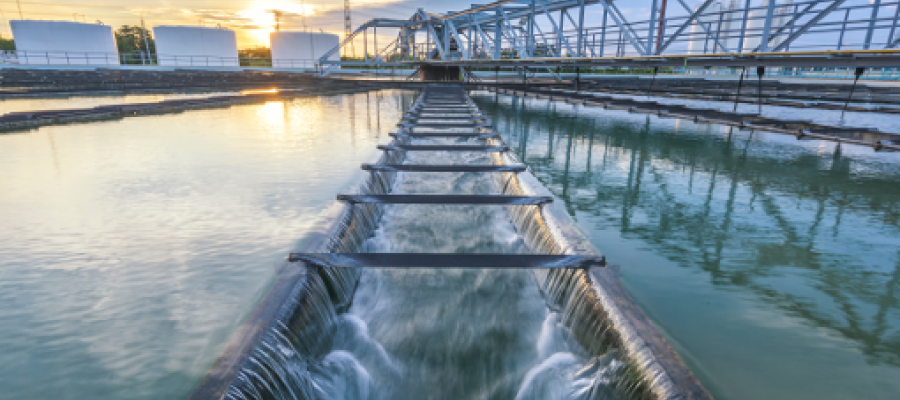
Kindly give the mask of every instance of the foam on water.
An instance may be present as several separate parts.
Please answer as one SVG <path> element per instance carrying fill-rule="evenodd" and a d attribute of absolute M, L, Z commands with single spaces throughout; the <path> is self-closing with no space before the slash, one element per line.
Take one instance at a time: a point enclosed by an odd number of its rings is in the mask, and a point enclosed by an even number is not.
<path fill-rule="evenodd" d="M 340 316 L 335 351 L 353 358 L 372 377 L 371 399 L 577 399 L 596 398 L 583 387 L 592 387 L 604 370 L 590 367 L 592 361 L 574 340 L 570 332 L 560 324 L 558 314 L 549 312 L 530 270 L 400 270 L 365 270 L 348 316 Z M 528 253 L 528 249 L 503 207 L 419 205 L 386 206 L 381 225 L 365 247 L 370 252 Z M 492 178 L 484 174 L 462 173 L 399 173 L 392 192 L 399 194 L 497 194 L 499 189 Z M 490 164 L 489 155 L 452 152 L 410 153 L 405 161 L 412 164 Z M 416 144 L 448 144 L 456 140 L 418 140 Z M 354 379 L 361 374 L 354 369 L 333 371 L 352 374 L 346 379 Z M 579 379 L 578 372 L 587 368 L 589 372 Z"/>
<path fill-rule="evenodd" d="M 252 358 L 255 367 L 243 370 L 228 396 L 233 399 L 382 399 L 386 400 L 463 399 L 601 399 L 610 398 L 611 376 L 620 369 L 613 351 L 604 351 L 606 345 L 589 343 L 590 352 L 581 347 L 595 321 L 573 324 L 572 307 L 594 298 L 586 295 L 566 303 L 545 298 L 540 287 L 548 278 L 529 270 L 491 269 L 361 269 L 358 285 L 340 274 L 348 269 L 311 269 L 310 279 L 280 319 L 291 321 L 267 336 Z M 521 207 L 450 205 L 364 205 L 355 207 L 355 217 L 372 223 L 374 235 L 343 250 L 385 253 L 488 253 L 520 254 L 533 252 L 512 221 L 522 216 Z M 400 194 L 501 194 L 503 183 L 488 173 L 461 173 L 384 172 L 371 175 L 377 192 Z M 470 152 L 410 152 L 392 162 L 415 164 L 493 164 L 490 154 Z M 415 139 L 408 144 L 466 144 L 464 139 Z M 304 295 L 302 290 L 317 290 L 320 294 Z M 548 303 L 566 315 L 549 310 Z M 315 298 L 331 297 L 332 303 Z M 563 296 L 559 290 L 548 295 Z"/>

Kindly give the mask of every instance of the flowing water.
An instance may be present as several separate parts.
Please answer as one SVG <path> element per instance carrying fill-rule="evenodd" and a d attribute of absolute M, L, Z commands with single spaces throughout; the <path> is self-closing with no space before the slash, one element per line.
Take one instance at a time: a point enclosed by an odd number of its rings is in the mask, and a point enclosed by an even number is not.
<path fill-rule="evenodd" d="M 613 373 L 619 370 L 614 350 L 593 358 L 577 343 L 556 312 L 549 311 L 532 270 L 421 269 L 363 269 L 354 295 L 342 289 L 337 297 L 353 296 L 352 306 L 343 314 L 329 298 L 321 278 L 313 274 L 293 297 L 291 309 L 302 310 L 282 316 L 251 358 L 251 367 L 242 371 L 238 384 L 229 391 L 229 399 L 448 399 L 586 400 L 615 398 L 606 388 Z M 532 252 L 512 223 L 506 207 L 447 205 L 380 205 L 381 222 L 359 251 L 387 253 L 496 253 L 519 254 Z M 497 194 L 501 189 L 491 174 L 400 172 L 392 181 L 391 194 Z M 402 162 L 409 164 L 465 165 L 491 165 L 488 153 L 442 152 L 408 152 Z M 416 139 L 413 144 L 465 144 L 465 139 Z M 336 274 L 354 275 L 345 269 L 335 269 Z M 359 220 L 374 220 L 374 214 L 367 214 Z M 352 289 L 352 283 L 340 287 Z"/>
<path fill-rule="evenodd" d="M 554 193 L 611 263 L 621 265 L 624 285 L 715 397 L 720 400 L 797 399 L 896 399 L 900 389 L 900 185 L 900 153 L 876 153 L 870 148 L 815 141 L 799 141 L 789 136 L 576 105 L 481 92 L 473 97 L 513 150 Z M 879 114 L 865 114 L 872 125 L 883 126 Z M 816 119 L 816 111 L 806 109 L 797 118 Z"/>
<path fill-rule="evenodd" d="M 224 346 L 275 274 L 275 266 L 302 242 L 319 213 L 333 201 L 335 195 L 359 179 L 359 164 L 377 156 L 376 146 L 415 95 L 411 92 L 390 91 L 267 102 L 262 104 L 42 128 L 32 131 L 0 134 L 0 374 L 0 399 L 184 399 L 220 354 Z"/>
<path fill-rule="evenodd" d="M 391 368 L 382 368 L 370 361 L 362 363 L 373 375 L 375 399 L 571 399 L 571 375 L 588 361 L 577 345 L 565 340 L 566 331 L 558 326 L 556 314 L 549 312 L 531 272 L 526 270 L 401 270 L 365 270 L 353 305 L 347 318 L 356 321 L 359 326 L 368 326 L 369 336 L 390 355 Z M 380 227 L 368 244 L 368 252 L 512 253 L 530 253 L 512 225 L 504 207 L 490 206 L 395 205 L 386 207 Z M 498 189 L 490 177 L 479 173 L 401 173 L 394 185 L 394 194 L 497 194 Z M 487 153 L 410 152 L 405 159 L 408 164 L 491 164 Z M 544 362 L 544 368 L 557 368 L 559 377 L 539 370 Z M 415 143 L 445 144 L 449 141 L 419 140 Z M 366 358 L 370 352 L 357 349 L 356 353 Z"/>
<path fill-rule="evenodd" d="M 383 92 L 315 98 L 42 129 L 0 136 L 0 264 L 0 398 L 74 398 L 157 399 L 185 398 L 274 276 L 273 265 L 298 246 L 320 210 L 359 178 L 358 164 L 370 160 L 412 93 Z M 613 264 L 620 264 L 626 287 L 717 399 L 894 399 L 900 390 L 900 302 L 899 155 L 762 133 L 544 101 L 481 93 L 476 98 L 507 142 L 557 196 Z M 316 293 L 296 305 L 302 312 L 255 359 L 297 383 L 293 396 L 349 399 L 584 399 L 616 369 L 615 351 L 591 357 L 548 308 L 530 271 L 458 270 L 364 270 L 350 308 L 328 301 L 330 289 L 348 301 L 354 287 L 327 288 L 316 275 L 297 288 Z M 378 252 L 530 253 L 504 207 L 383 206 L 383 222 L 363 247 Z M 496 181 L 481 173 L 400 173 L 394 183 L 394 193 L 497 193 Z M 408 153 L 405 163 L 490 163 L 484 155 Z M 249 392 L 231 393 L 232 398 L 260 398 Z"/>

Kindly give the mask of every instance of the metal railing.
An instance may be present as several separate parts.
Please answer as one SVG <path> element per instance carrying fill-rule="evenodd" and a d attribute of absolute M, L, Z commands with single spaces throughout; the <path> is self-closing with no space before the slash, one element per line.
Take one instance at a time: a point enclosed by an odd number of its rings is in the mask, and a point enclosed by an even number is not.
<path fill-rule="evenodd" d="M 0 65 L 38 65 L 61 66 L 80 66 L 84 65 L 99 66 L 147 66 L 200 67 L 258 67 L 312 69 L 316 68 L 317 59 L 274 59 L 270 57 L 226 57 L 199 55 L 175 55 L 136 53 L 73 52 L 67 51 L 38 51 L 16 50 L 2 50 L 0 54 Z"/>
<path fill-rule="evenodd" d="M 525 59 L 572 57 L 584 58 L 703 54 L 890 49 L 900 47 L 900 0 L 695 0 L 691 1 L 637 0 L 626 2 L 606 0 L 500 0 L 461 11 L 440 15 L 420 10 L 409 19 L 373 19 L 363 24 L 331 52 L 353 54 L 348 46 L 362 38 L 364 51 L 389 60 L 391 56 L 422 61 Z M 368 33 L 379 28 L 399 28 L 397 39 L 379 47 L 376 35 L 372 35 L 372 48 Z M 646 7 L 650 13 L 629 13 L 630 20 L 617 6 Z"/>

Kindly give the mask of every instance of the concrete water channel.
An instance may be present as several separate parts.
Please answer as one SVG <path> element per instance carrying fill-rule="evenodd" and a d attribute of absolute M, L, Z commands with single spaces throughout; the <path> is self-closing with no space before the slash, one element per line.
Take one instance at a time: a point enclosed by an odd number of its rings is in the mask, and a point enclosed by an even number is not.
<path fill-rule="evenodd" d="M 59 124 L 0 135 L 8 179 L 1 212 L 9 225 L 1 248 L 4 286 L 1 348 L 14 358 L 0 379 L 17 397 L 56 398 L 63 392 L 114 398 L 270 398 L 541 398 L 704 398 L 731 399 L 855 398 L 890 399 L 898 390 L 898 293 L 898 153 L 888 151 L 893 137 L 878 137 L 888 148 L 775 133 L 778 129 L 651 114 L 491 91 L 441 88 L 262 99 L 259 103 L 69 125 Z M 605 255 L 608 267 L 554 270 L 534 254 Z M 494 268 L 344 268 L 349 261 L 355 266 L 439 265 Z M 373 259 L 371 253 L 413 253 L 413 258 Z M 540 267 L 531 270 L 496 268 L 510 262 Z M 322 258 L 321 252 L 354 253 L 350 258 Z M 277 260 L 296 253 L 285 265 Z"/>

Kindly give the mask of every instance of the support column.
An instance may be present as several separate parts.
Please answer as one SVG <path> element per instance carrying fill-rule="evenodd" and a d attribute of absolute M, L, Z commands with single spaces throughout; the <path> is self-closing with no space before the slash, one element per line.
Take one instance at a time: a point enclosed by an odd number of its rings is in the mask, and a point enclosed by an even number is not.
<path fill-rule="evenodd" d="M 872 10 L 870 19 L 865 38 L 863 49 L 868 51 L 870 48 L 873 35 L 875 29 L 876 21 L 881 3 L 881 0 L 874 0 L 872 6 Z"/>
<path fill-rule="evenodd" d="M 608 16 L 608 10 L 604 8 L 603 13 L 602 21 L 601 36 L 600 50 L 599 52 L 601 57 L 604 57 L 607 26 Z"/>
<path fill-rule="evenodd" d="M 768 0 L 767 12 L 766 15 L 760 44 L 759 49 L 760 52 L 765 52 L 769 50 L 769 44 L 770 32 L 772 25 L 772 21 L 774 12 L 774 8 L 776 0 Z"/>
<path fill-rule="evenodd" d="M 850 9 L 847 9 L 844 18 L 839 36 L 839 40 L 837 48 L 837 50 L 841 50 L 846 29 L 848 20 L 849 20 Z"/>
<path fill-rule="evenodd" d="M 583 39 L 584 27 L 585 5 L 585 0 L 579 0 L 579 17 L 577 29 L 577 47 L 576 53 L 577 57 L 583 57 Z"/>
<path fill-rule="evenodd" d="M 494 39 L 495 43 L 494 48 L 494 59 L 501 59 L 502 55 L 502 27 L 501 10 L 497 9 L 495 12 L 495 35 Z"/>
<path fill-rule="evenodd" d="M 562 48 L 564 25 L 565 21 L 564 14 L 564 9 L 561 9 L 560 12 L 559 24 L 559 28 L 557 32 L 557 43 L 556 52 L 558 57 L 562 57 Z"/>
<path fill-rule="evenodd" d="M 658 0 L 652 0 L 651 5 L 650 16 L 646 46 L 648 50 L 653 48 L 654 34 L 657 17 L 658 11 Z"/>
<path fill-rule="evenodd" d="M 892 23 L 891 28 L 888 35 L 888 39 L 886 47 L 890 45 L 894 40 L 894 36 L 898 22 L 898 18 L 900 18 L 900 4 L 897 4 L 895 14 Z"/>
<path fill-rule="evenodd" d="M 743 17 L 741 23 L 741 29 L 738 43 L 738 47 L 737 52 L 742 53 L 744 48 L 744 44 L 746 35 L 746 30 L 750 11 L 749 10 L 751 4 L 751 0 L 746 0 L 744 7 Z"/>
<path fill-rule="evenodd" d="M 536 4 L 535 5 L 536 0 L 530 0 L 530 12 L 528 22 L 528 33 L 526 39 L 526 57 L 534 57 L 535 39 L 534 35 Z"/>

